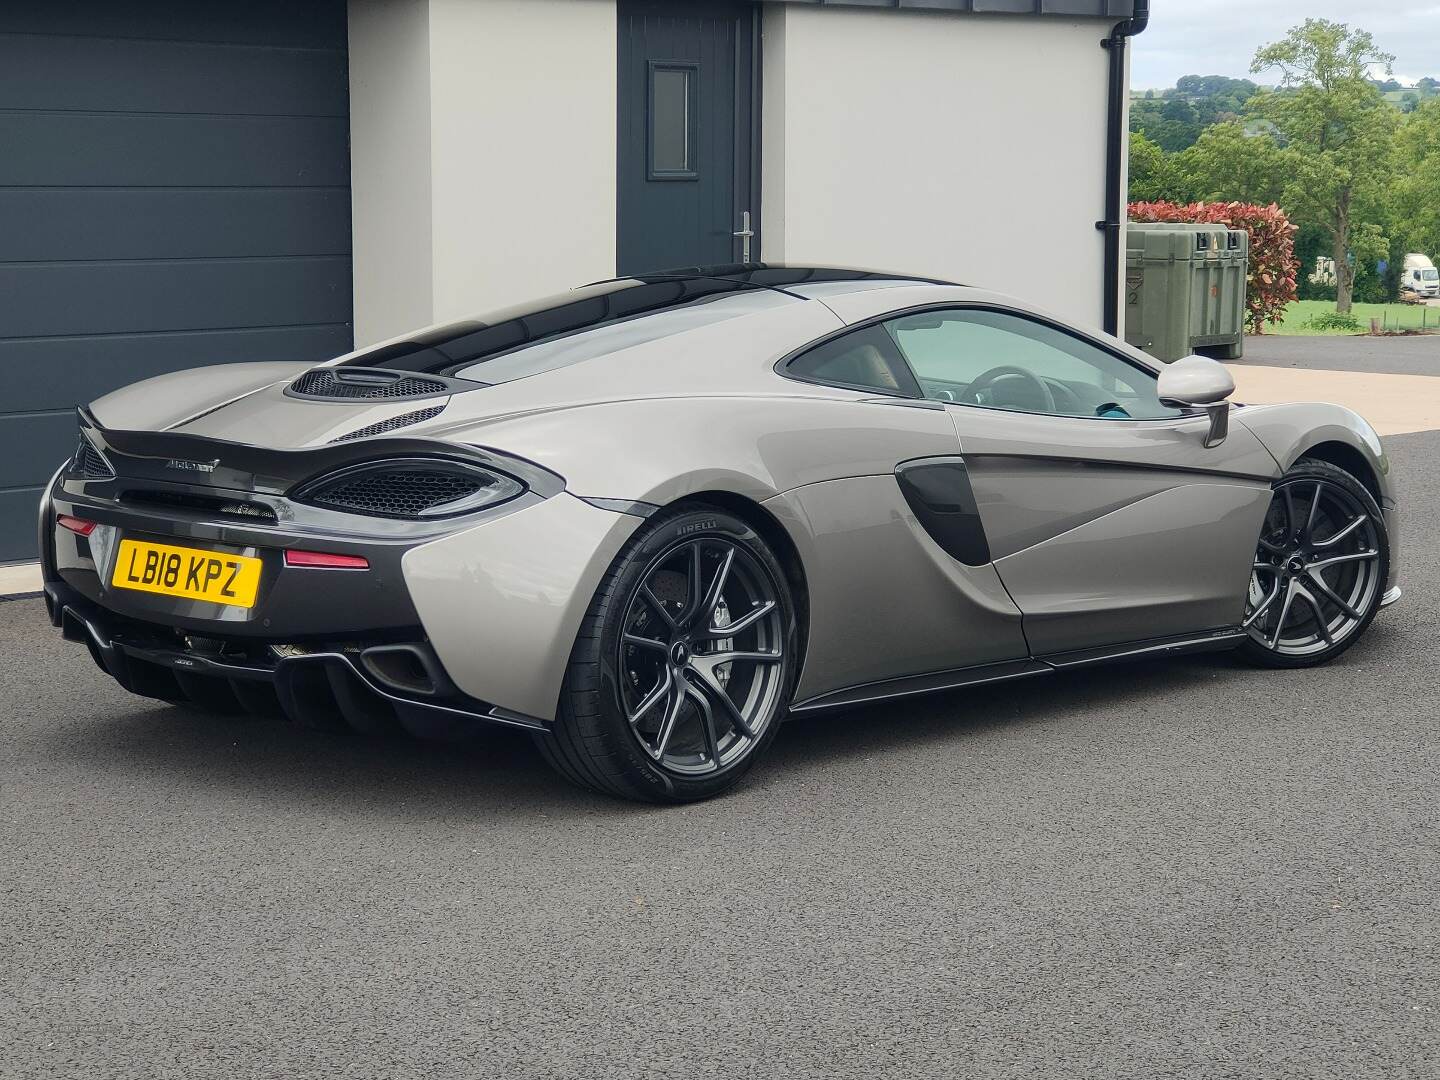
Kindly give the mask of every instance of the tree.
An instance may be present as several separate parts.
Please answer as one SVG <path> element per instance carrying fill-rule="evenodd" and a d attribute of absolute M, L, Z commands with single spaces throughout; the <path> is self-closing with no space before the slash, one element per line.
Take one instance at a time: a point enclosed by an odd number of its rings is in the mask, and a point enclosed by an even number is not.
<path fill-rule="evenodd" d="M 1175 170 L 1172 160 L 1161 148 L 1139 131 L 1130 136 L 1129 157 L 1129 200 L 1135 202 L 1149 202 L 1178 199 Z"/>
<path fill-rule="evenodd" d="M 1394 204 L 1396 221 L 1404 223 L 1398 231 L 1408 250 L 1426 252 L 1440 252 L 1440 98 L 1431 98 L 1420 105 L 1405 119 L 1395 139 Z"/>
<path fill-rule="evenodd" d="M 1182 180 L 1179 184 L 1171 181 L 1171 187 L 1183 187 L 1190 198 L 1206 201 L 1241 202 L 1265 205 L 1282 201 L 1292 166 L 1288 159 L 1291 152 L 1280 149 L 1268 134 L 1248 135 L 1240 122 L 1215 124 L 1204 131 L 1194 146 L 1175 156 L 1173 168 Z"/>
<path fill-rule="evenodd" d="M 1285 203 L 1302 220 L 1312 220 L 1324 227 L 1331 241 L 1337 270 L 1337 311 L 1350 312 L 1355 274 L 1350 258 L 1362 255 L 1355 251 L 1356 221 L 1380 221 L 1397 117 L 1367 76 L 1370 69 L 1378 65 L 1390 76 L 1394 57 L 1379 50 L 1368 32 L 1323 19 L 1308 19 L 1280 41 L 1259 49 L 1250 67 L 1254 75 L 1277 69 L 1281 75 L 1280 90 L 1251 99 L 1256 114 L 1271 120 L 1287 139 L 1293 171 L 1286 186 Z M 1367 249 L 1376 241 L 1370 230 L 1363 230 Z"/>

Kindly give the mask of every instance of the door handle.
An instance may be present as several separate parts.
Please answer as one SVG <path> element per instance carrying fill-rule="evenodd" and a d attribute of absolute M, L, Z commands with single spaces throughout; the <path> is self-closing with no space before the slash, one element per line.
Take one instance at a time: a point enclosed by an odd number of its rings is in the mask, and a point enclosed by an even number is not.
<path fill-rule="evenodd" d="M 742 229 L 731 234 L 735 237 L 742 239 L 742 263 L 747 264 L 751 263 L 751 241 L 755 233 L 751 226 L 751 212 L 747 210 L 742 212 Z"/>

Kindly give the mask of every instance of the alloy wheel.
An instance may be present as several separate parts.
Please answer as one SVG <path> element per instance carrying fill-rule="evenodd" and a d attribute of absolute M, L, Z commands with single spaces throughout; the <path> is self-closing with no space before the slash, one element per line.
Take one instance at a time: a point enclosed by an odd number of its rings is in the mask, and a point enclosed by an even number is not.
<path fill-rule="evenodd" d="M 1284 480 L 1276 487 L 1253 562 L 1243 629 L 1262 647 L 1281 656 L 1306 657 L 1337 647 L 1361 629 L 1376 603 L 1382 586 L 1380 536 L 1375 519 L 1358 497 L 1338 484 L 1327 480 L 1301 476 Z"/>
<path fill-rule="evenodd" d="M 674 773 L 690 775 L 720 772 L 746 757 L 776 717 L 783 684 L 784 632 L 777 586 L 760 562 L 741 545 L 720 537 L 709 536 L 678 541 L 650 562 L 628 602 L 619 647 L 619 704 L 635 738 L 654 763 Z"/>

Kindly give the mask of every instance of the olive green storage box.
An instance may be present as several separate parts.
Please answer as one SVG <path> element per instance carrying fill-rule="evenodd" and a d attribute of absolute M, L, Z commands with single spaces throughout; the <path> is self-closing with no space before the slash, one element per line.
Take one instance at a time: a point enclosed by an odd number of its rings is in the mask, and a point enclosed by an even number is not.
<path fill-rule="evenodd" d="M 1248 233 L 1220 225 L 1153 223 L 1130 223 L 1127 228 L 1125 341 L 1168 363 L 1197 352 L 1224 359 L 1238 358 L 1243 354 L 1246 286 L 1248 270 Z"/>

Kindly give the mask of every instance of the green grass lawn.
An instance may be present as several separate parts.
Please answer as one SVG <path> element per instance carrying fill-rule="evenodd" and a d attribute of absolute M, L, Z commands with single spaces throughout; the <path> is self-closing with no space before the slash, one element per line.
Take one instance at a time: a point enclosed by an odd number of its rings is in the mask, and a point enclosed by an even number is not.
<path fill-rule="evenodd" d="M 1422 305 L 1398 304 L 1369 304 L 1356 302 L 1353 306 L 1352 313 L 1360 323 L 1362 333 L 1368 333 L 1371 318 L 1382 318 L 1384 329 L 1440 329 L 1440 308 L 1427 308 Z M 1265 334 L 1294 335 L 1343 335 L 1348 331 L 1317 331 L 1306 325 L 1313 316 L 1321 312 L 1334 312 L 1335 304 L 1330 301 L 1305 300 L 1292 303 L 1287 309 L 1282 323 L 1276 326 L 1266 325 Z"/>

